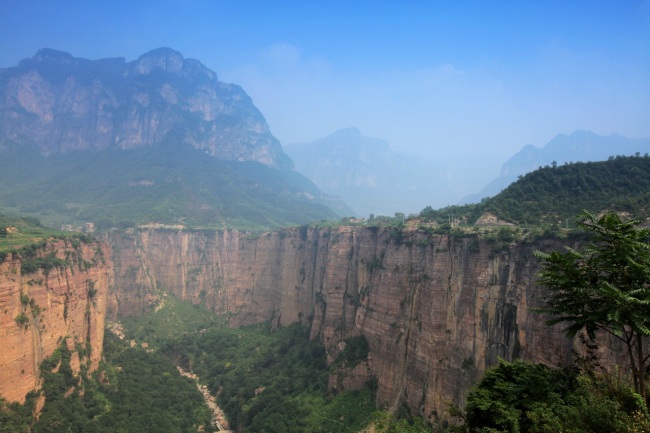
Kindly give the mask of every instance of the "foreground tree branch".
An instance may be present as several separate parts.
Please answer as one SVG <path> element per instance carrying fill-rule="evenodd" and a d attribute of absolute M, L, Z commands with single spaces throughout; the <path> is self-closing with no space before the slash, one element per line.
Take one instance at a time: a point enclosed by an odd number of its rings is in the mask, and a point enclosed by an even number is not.
<path fill-rule="evenodd" d="M 645 353 L 644 342 L 650 334 L 650 249 L 648 243 L 650 230 L 638 227 L 640 220 L 622 221 L 616 213 L 610 212 L 599 218 L 586 211 L 579 216 L 578 226 L 583 230 L 592 233 L 592 242 L 578 250 L 567 247 L 564 253 L 555 251 L 549 254 L 537 251 L 535 255 L 543 261 L 542 270 L 539 274 L 539 282 L 549 290 L 545 307 L 537 310 L 554 316 L 546 324 L 568 323 L 564 331 L 572 339 L 578 332 L 585 330 L 590 340 L 595 341 L 597 329 L 602 329 L 624 342 L 635 389 L 646 401 L 647 393 L 645 379 L 650 360 L 650 354 Z"/>

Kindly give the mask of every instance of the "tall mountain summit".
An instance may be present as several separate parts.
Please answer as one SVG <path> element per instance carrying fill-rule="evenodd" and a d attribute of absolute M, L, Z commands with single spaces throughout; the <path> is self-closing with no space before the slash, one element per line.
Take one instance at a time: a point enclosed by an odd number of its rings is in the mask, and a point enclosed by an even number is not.
<path fill-rule="evenodd" d="M 293 169 L 293 164 L 271 132 L 263 116 L 240 86 L 219 81 L 216 74 L 197 60 L 187 59 L 171 48 L 159 48 L 129 62 L 122 58 L 94 60 L 81 59 L 61 51 L 43 49 L 14 67 L 0 69 L 0 211 L 36 216 L 51 225 L 93 222 L 99 228 L 124 227 L 153 223 L 206 227 L 268 228 L 338 217 L 333 207 L 345 215 L 350 213 L 345 205 L 320 191 L 313 183 Z"/>
<path fill-rule="evenodd" d="M 296 168 L 307 176 L 326 193 L 340 197 L 360 215 L 366 216 L 371 213 L 391 215 L 397 211 L 406 212 L 417 212 L 429 203 L 432 196 L 444 199 L 449 198 L 449 185 L 444 176 L 444 168 L 441 164 L 413 156 L 394 152 L 387 141 L 377 138 L 364 136 L 357 128 L 345 128 L 312 142 L 291 144 L 285 146 L 286 151 L 294 161 Z"/>
<path fill-rule="evenodd" d="M 91 60 L 76 58 L 66 52 L 43 48 L 30 58 L 22 61 L 15 67 L 0 69 L 0 146 L 4 148 L 28 144 L 37 146 L 44 155 L 79 150 L 116 148 L 131 149 L 160 143 L 172 138 L 223 160 L 254 161 L 275 167 L 291 167 L 291 161 L 283 152 L 280 143 L 272 135 L 264 118 L 241 87 L 219 81 L 216 74 L 197 60 L 185 59 L 180 53 L 169 48 L 158 48 L 128 63 L 122 58 Z"/>

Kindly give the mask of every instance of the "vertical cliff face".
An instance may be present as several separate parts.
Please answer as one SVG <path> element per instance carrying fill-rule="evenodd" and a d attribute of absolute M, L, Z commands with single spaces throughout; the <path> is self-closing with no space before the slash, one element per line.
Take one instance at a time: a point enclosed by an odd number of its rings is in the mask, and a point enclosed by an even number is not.
<path fill-rule="evenodd" d="M 341 351 L 346 338 L 362 335 L 367 339 L 370 351 L 367 362 L 347 370 L 346 377 L 330 380 L 331 386 L 357 386 L 368 380 L 377 381 L 378 403 L 393 410 L 403 404 L 425 417 L 441 416 L 446 401 L 462 402 L 470 386 L 486 367 L 496 364 L 498 358 L 511 359 L 518 357 L 538 362 L 556 362 L 568 357 L 569 343 L 556 331 L 545 326 L 543 318 L 531 312 L 531 308 L 540 304 L 542 294 L 534 282 L 538 264 L 531 253 L 536 249 L 546 249 L 549 245 L 496 244 L 473 238 L 457 238 L 416 231 L 393 231 L 386 229 L 341 227 L 336 229 L 292 229 L 269 233 L 256 237 L 234 231 L 214 232 L 143 231 L 112 237 L 115 266 L 115 290 L 111 296 L 110 315 L 138 314 L 154 306 L 160 289 L 168 290 L 181 299 L 205 303 L 218 313 L 229 313 L 232 326 L 272 319 L 278 325 L 300 322 L 310 326 L 312 336 L 323 341 L 332 360 Z"/>
<path fill-rule="evenodd" d="M 115 147 L 126 149 L 159 144 L 169 140 L 190 145 L 220 159 L 240 161 L 255 161 L 275 167 L 291 167 L 292 161 L 283 153 L 280 143 L 272 134 L 264 118 L 246 93 L 238 86 L 219 81 L 216 74 L 198 61 L 184 58 L 180 53 L 168 48 L 160 48 L 147 53 L 128 63 L 122 58 L 91 60 L 74 57 L 67 53 L 50 49 L 44 49 L 14 67 L 0 70 L 0 150 L 9 144 L 35 144 L 44 154 Z"/>
<path fill-rule="evenodd" d="M 74 372 L 78 372 L 82 363 L 86 363 L 91 371 L 97 368 L 101 357 L 104 334 L 106 304 L 110 274 L 110 253 L 108 248 L 97 243 L 72 245 L 65 241 L 59 240 L 48 244 L 45 248 L 38 251 L 34 267 L 25 265 L 25 259 L 15 255 L 9 255 L 0 265 L 0 339 L 2 346 L 0 353 L 0 397 L 13 401 L 24 402 L 25 394 L 39 387 L 39 368 L 41 361 L 50 356 L 64 340 L 70 349 L 84 345 L 88 356 L 81 359 L 76 351 L 70 362 Z M 54 266 L 43 265 L 47 261 Z"/>

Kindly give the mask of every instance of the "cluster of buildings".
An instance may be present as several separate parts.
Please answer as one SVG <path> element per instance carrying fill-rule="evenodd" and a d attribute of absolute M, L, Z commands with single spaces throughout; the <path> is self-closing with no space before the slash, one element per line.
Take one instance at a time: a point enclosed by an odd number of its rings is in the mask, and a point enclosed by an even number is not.
<path fill-rule="evenodd" d="M 83 226 L 74 227 L 70 224 L 64 224 L 61 226 L 61 230 L 64 231 L 70 232 L 89 233 L 93 233 L 95 232 L 95 228 L 94 223 L 90 222 L 86 222 Z"/>

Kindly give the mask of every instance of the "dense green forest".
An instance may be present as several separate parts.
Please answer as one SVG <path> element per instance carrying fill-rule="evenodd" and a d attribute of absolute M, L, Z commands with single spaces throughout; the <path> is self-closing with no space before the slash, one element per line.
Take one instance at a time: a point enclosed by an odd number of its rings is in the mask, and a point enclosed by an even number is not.
<path fill-rule="evenodd" d="M 56 353 L 42 363 L 43 388 L 38 392 L 31 393 L 24 405 L 0 403 L 0 433 L 117 432 L 180 432 L 213 431 L 210 412 L 193 381 L 181 376 L 174 365 L 179 365 L 196 373 L 218 399 L 233 428 L 244 432 L 358 432 L 373 421 L 381 421 L 386 426 L 401 425 L 402 421 L 386 417 L 376 411 L 372 387 L 359 391 L 331 394 L 326 387 L 329 370 L 326 364 L 324 347 L 318 342 L 310 340 L 306 329 L 298 324 L 272 331 L 269 323 L 235 329 L 226 327 L 223 320 L 199 305 L 191 305 L 166 295 L 160 308 L 144 316 L 125 320 L 126 339 L 120 340 L 111 331 L 106 333 L 103 360 L 99 370 L 88 376 L 85 364 L 79 376 L 74 376 L 69 364 L 71 353 L 63 342 Z M 345 356 L 345 362 L 358 362 L 367 349 L 358 338 Z M 47 399 L 38 421 L 32 416 L 36 401 L 41 392 Z M 138 343 L 134 347 L 129 343 L 132 338 Z M 149 348 L 139 347 L 145 342 Z M 85 349 L 77 348 L 82 355 Z"/>
<path fill-rule="evenodd" d="M 428 207 L 420 213 L 420 217 L 428 221 L 435 221 L 441 224 L 448 224 L 453 217 L 463 224 L 472 224 L 485 212 L 491 212 L 502 220 L 522 225 L 543 226 L 541 225 L 573 226 L 575 216 L 585 209 L 594 211 L 609 210 L 628 212 L 639 218 L 650 217 L 650 157 L 637 155 L 629 157 L 618 156 L 602 162 L 572 163 L 559 166 L 553 165 L 540 168 L 522 177 L 494 197 L 485 199 L 480 203 L 461 206 L 453 206 L 436 210 Z"/>
<path fill-rule="evenodd" d="M 132 227 L 144 223 L 182 224 L 193 227 L 273 228 L 290 224 L 301 224 L 317 220 L 335 218 L 336 214 L 327 206 L 336 202 L 324 202 L 318 189 L 303 176 L 293 170 L 272 168 L 255 162 L 222 161 L 193 148 L 167 143 L 157 147 L 126 150 L 115 149 L 92 152 L 72 152 L 44 157 L 36 149 L 24 148 L 4 151 L 0 160 L 0 212 L 36 216 L 51 225 L 93 223 L 99 229 Z"/>
<path fill-rule="evenodd" d="M 144 341 L 164 355 L 169 361 L 197 374 L 214 395 L 218 395 L 218 402 L 227 415 L 232 428 L 247 432 L 356 432 L 369 423 L 375 413 L 374 397 L 370 386 L 364 390 L 333 395 L 328 392 L 327 381 L 329 372 L 324 347 L 317 341 L 310 340 L 308 330 L 298 324 L 272 331 L 269 323 L 233 329 L 223 325 L 223 319 L 214 316 L 202 306 L 192 306 L 177 300 L 170 295 L 165 297 L 161 308 L 144 316 L 130 318 L 124 321 L 125 329 L 129 338 Z"/>
<path fill-rule="evenodd" d="M 642 433 L 650 432 L 647 409 L 643 399 L 632 391 L 625 379 L 619 376 L 599 374 L 593 365 L 579 367 L 575 364 L 557 368 L 517 361 L 511 363 L 502 361 L 499 365 L 489 370 L 469 394 L 465 410 L 462 415 L 466 423 L 464 427 L 469 433 L 495 433 L 499 432 L 514 433 L 549 433 L 564 432 L 587 433 Z"/>

